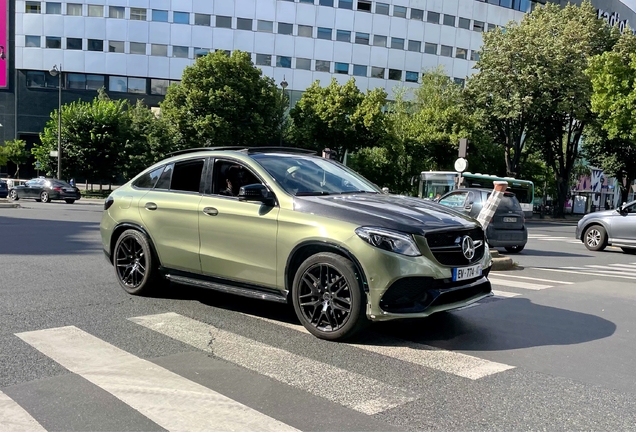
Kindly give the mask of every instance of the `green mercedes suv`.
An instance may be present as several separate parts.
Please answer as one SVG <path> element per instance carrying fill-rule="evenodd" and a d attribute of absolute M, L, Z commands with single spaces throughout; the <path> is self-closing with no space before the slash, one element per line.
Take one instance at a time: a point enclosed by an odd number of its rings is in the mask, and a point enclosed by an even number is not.
<path fill-rule="evenodd" d="M 104 251 L 122 288 L 132 295 L 146 293 L 165 281 L 205 288 L 263 300 L 292 304 L 300 322 L 313 334 L 322 339 L 339 340 L 351 337 L 371 321 L 424 317 L 433 313 L 463 307 L 493 294 L 487 276 L 492 263 L 482 228 L 474 219 L 431 201 L 383 193 L 378 187 L 340 163 L 317 156 L 312 151 L 288 148 L 217 148 L 183 150 L 152 166 L 112 193 L 105 202 L 100 228 Z"/>

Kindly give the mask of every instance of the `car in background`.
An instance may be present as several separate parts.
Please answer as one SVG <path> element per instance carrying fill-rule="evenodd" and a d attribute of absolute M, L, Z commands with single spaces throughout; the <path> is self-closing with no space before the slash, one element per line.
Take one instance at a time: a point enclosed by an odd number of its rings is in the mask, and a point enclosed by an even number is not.
<path fill-rule="evenodd" d="M 21 185 L 13 187 L 9 192 L 9 198 L 13 200 L 25 199 L 34 199 L 39 202 L 47 203 L 53 200 L 64 200 L 67 204 L 72 204 L 81 198 L 81 194 L 79 189 L 64 181 L 50 178 L 34 178 Z"/>
<path fill-rule="evenodd" d="M 475 220 L 438 204 L 416 198 L 387 194 L 355 172 L 336 161 L 316 156 L 314 152 L 300 149 L 256 148 L 211 148 L 183 151 L 150 167 L 112 193 L 105 202 L 100 228 L 103 248 L 121 288 L 132 295 L 153 291 L 164 278 L 173 282 L 264 300 L 292 304 L 298 318 L 308 331 L 319 338 L 337 340 L 349 338 L 371 321 L 426 317 L 433 313 L 461 308 L 493 294 L 487 276 L 493 263 L 484 243 L 484 231 Z"/>
<path fill-rule="evenodd" d="M 514 193 L 505 191 L 493 218 L 486 229 L 486 239 L 490 247 L 497 248 L 502 248 L 511 253 L 518 253 L 524 249 L 528 239 L 528 233 L 525 224 L 525 216 L 520 204 Z M 462 188 L 447 193 L 440 198 L 438 202 L 468 215 L 476 219 L 492 192 L 492 189 L 474 188 Z"/>
<path fill-rule="evenodd" d="M 2 180 L 0 180 L 0 198 L 7 198 L 9 192 L 8 191 L 8 186 L 6 181 Z"/>
<path fill-rule="evenodd" d="M 616 210 L 608 210 L 590 213 L 586 215 L 578 222 L 575 234 L 576 238 L 582 241 L 588 250 L 595 251 L 603 251 L 608 245 L 620 247 L 625 253 L 632 254 L 636 254 L 636 200 L 618 207 Z"/>

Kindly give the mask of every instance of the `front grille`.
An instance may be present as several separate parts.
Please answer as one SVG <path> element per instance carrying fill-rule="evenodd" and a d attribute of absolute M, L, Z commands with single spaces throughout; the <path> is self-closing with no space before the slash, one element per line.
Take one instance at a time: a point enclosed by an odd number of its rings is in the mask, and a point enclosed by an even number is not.
<path fill-rule="evenodd" d="M 430 250 L 435 258 L 440 264 L 450 266 L 460 266 L 469 265 L 478 262 L 483 258 L 485 250 L 485 238 L 483 229 L 478 228 L 467 230 L 461 230 L 441 232 L 435 232 L 426 234 L 426 239 Z M 461 240 L 464 236 L 468 236 L 472 238 L 476 245 L 475 256 L 470 260 L 466 259 L 462 253 L 461 244 Z"/>

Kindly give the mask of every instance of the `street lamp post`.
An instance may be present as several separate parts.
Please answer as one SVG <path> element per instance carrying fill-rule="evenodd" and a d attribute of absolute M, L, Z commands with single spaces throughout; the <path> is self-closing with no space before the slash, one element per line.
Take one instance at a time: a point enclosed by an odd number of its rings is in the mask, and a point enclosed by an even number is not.
<path fill-rule="evenodd" d="M 284 102 L 285 94 L 285 90 L 288 86 L 288 84 L 285 79 L 284 75 L 283 80 L 280 84 L 280 85 L 282 89 L 281 94 L 281 107 L 283 106 Z M 283 119 L 281 119 L 280 138 L 279 146 L 281 146 L 282 148 L 283 134 Z M 283 115 L 284 117 L 284 112 Z"/>
<path fill-rule="evenodd" d="M 62 117 L 61 113 L 62 105 L 62 64 L 60 64 L 59 70 L 56 64 L 50 71 L 50 73 L 53 77 L 58 76 L 58 116 L 57 139 L 57 180 L 61 179 L 61 161 L 62 157 L 61 144 L 61 137 Z"/>

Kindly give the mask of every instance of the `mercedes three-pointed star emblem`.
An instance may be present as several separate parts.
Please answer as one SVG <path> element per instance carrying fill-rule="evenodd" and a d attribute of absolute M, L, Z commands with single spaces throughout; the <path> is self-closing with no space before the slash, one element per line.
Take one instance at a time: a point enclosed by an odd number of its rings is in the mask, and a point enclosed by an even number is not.
<path fill-rule="evenodd" d="M 470 261 L 474 258 L 475 254 L 475 245 L 473 239 L 469 236 L 464 236 L 461 241 L 461 244 L 462 252 L 465 258 Z"/>

